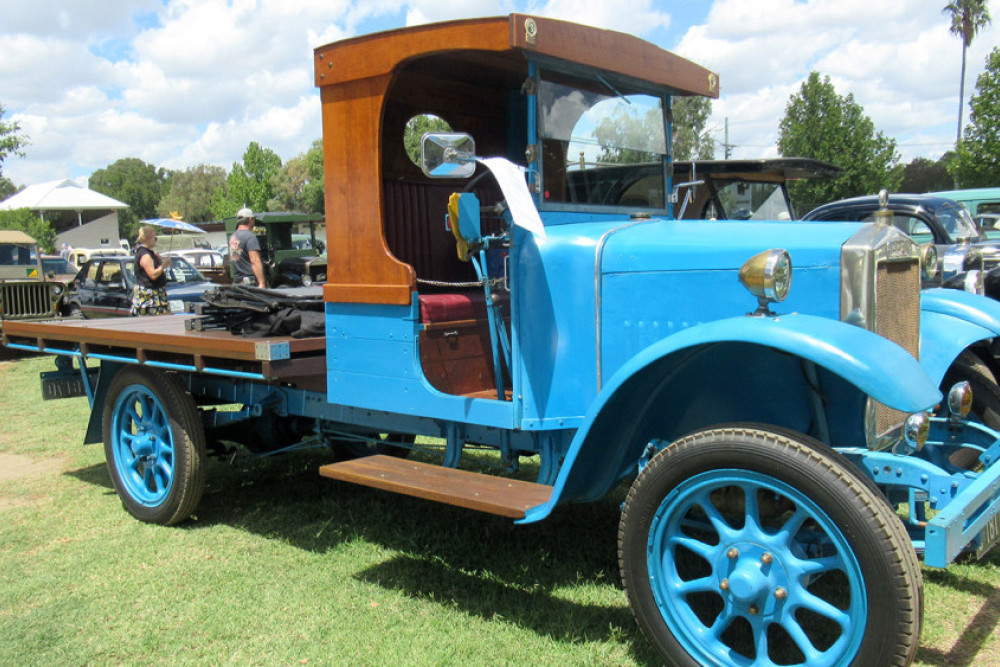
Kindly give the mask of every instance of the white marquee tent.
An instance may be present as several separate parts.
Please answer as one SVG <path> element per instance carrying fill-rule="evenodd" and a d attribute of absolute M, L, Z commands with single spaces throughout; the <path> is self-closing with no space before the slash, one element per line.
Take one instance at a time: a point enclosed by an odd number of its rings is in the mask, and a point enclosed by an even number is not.
<path fill-rule="evenodd" d="M 0 203 L 0 210 L 11 210 L 25 208 L 43 213 L 47 211 L 77 211 L 79 224 L 83 224 L 80 216 L 84 210 L 115 210 L 126 209 L 129 205 L 98 192 L 88 189 L 69 179 L 64 179 L 29 186 Z"/>
<path fill-rule="evenodd" d="M 28 209 L 51 223 L 57 233 L 57 243 L 77 247 L 118 247 L 118 211 L 129 208 L 127 204 L 83 186 L 68 178 L 29 186 L 0 203 L 0 210 Z"/>

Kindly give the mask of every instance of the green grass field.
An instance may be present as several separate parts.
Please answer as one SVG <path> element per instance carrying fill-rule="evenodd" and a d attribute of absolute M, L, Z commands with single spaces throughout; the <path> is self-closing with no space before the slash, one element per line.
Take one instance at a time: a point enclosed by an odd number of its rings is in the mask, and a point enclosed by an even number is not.
<path fill-rule="evenodd" d="M 0 664 L 168 663 L 294 665 L 644 665 L 658 662 L 634 623 L 618 578 L 615 540 L 621 496 L 592 505 L 565 508 L 543 523 L 515 528 L 508 520 L 322 479 L 316 469 L 331 458 L 320 452 L 261 459 L 242 452 L 231 461 L 211 461 L 206 494 L 194 519 L 171 529 L 138 523 L 122 509 L 108 477 L 100 445 L 81 446 L 89 410 L 85 399 L 42 402 L 37 373 L 52 368 L 51 357 L 0 360 Z M 960 563 L 945 571 L 925 569 L 925 619 L 918 665 L 1000 665 L 1000 551 L 981 561 Z"/>

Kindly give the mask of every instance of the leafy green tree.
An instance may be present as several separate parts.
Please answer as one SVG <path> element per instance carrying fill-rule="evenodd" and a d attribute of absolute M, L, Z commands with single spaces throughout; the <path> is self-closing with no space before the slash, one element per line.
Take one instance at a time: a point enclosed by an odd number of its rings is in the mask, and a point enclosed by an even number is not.
<path fill-rule="evenodd" d="M 281 159 L 273 150 L 261 147 L 257 142 L 251 142 L 243 156 L 243 163 L 235 162 L 226 180 L 226 188 L 219 188 L 214 192 L 211 208 L 214 218 L 220 219 L 234 215 L 241 208 L 246 206 L 257 212 L 269 210 L 268 202 L 275 198 L 274 179 L 282 165 Z"/>
<path fill-rule="evenodd" d="M 959 107 L 956 140 L 956 146 L 961 142 L 962 132 L 964 94 L 967 50 L 978 32 L 991 23 L 991 19 L 986 0 L 954 0 L 946 5 L 942 11 L 950 16 L 951 21 L 950 32 L 962 38 L 962 55 L 960 81 Z"/>
<path fill-rule="evenodd" d="M 837 179 L 819 179 L 792 183 L 789 189 L 797 211 L 808 211 L 820 204 L 847 197 L 878 192 L 882 187 L 896 192 L 902 179 L 902 169 L 894 140 L 875 130 L 874 124 L 851 94 L 839 96 L 827 75 L 821 79 L 817 72 L 812 72 L 799 91 L 791 96 L 779 125 L 778 150 L 782 156 L 820 159 L 837 165 L 843 170 Z"/>
<path fill-rule="evenodd" d="M 171 172 L 168 177 L 163 190 L 164 193 L 157 206 L 157 214 L 163 217 L 168 217 L 175 212 L 179 213 L 185 221 L 194 223 L 210 221 L 214 219 L 211 208 L 212 200 L 217 189 L 224 188 L 227 175 L 224 168 L 212 165 L 201 164 L 181 171 Z"/>
<path fill-rule="evenodd" d="M 705 160 L 714 158 L 714 140 L 706 130 L 706 125 L 711 113 L 711 98 L 697 96 L 673 98 L 673 114 L 674 118 L 673 133 L 673 158 L 679 160 Z"/>
<path fill-rule="evenodd" d="M 129 209 L 118 212 L 119 232 L 121 238 L 134 238 L 140 220 L 157 216 L 157 206 L 161 198 L 166 175 L 165 171 L 145 162 L 138 158 L 122 158 L 107 167 L 93 173 L 89 179 L 89 188 L 105 194 L 129 205 Z"/>
<path fill-rule="evenodd" d="M 899 188 L 901 192 L 918 194 L 950 189 L 954 181 L 948 172 L 944 157 L 937 161 L 922 157 L 917 157 L 905 166 L 902 173 L 902 181 Z"/>
<path fill-rule="evenodd" d="M 7 157 L 11 155 L 22 157 L 24 156 L 23 148 L 30 143 L 25 135 L 21 133 L 19 124 L 13 121 L 9 122 L 2 121 L 7 110 L 0 103 L 0 177 L 2 177 L 2 170 L 3 164 Z"/>
<path fill-rule="evenodd" d="M 55 251 L 56 234 L 50 223 L 41 218 L 36 216 L 27 208 L 0 211 L 0 229 L 7 230 L 16 230 L 25 232 L 35 240 L 43 253 L 51 253 Z"/>
<path fill-rule="evenodd" d="M 10 180 L 4 177 L 0 177 L 0 202 L 16 194 L 20 189 Z"/>
<path fill-rule="evenodd" d="M 317 139 L 312 144 L 308 151 L 293 158 L 283 165 L 274 179 L 275 196 L 273 210 L 298 211 L 310 213 L 322 213 L 325 207 L 324 194 L 324 178 L 322 141 Z"/>
<path fill-rule="evenodd" d="M 404 131 L 404 144 L 406 152 L 415 165 L 420 165 L 420 143 L 424 134 L 430 132 L 451 132 L 452 128 L 448 122 L 434 115 L 428 114 L 422 114 L 413 117 L 408 121 Z"/>
<path fill-rule="evenodd" d="M 990 187 L 1000 185 L 1000 46 L 989 54 L 984 72 L 978 77 L 975 92 L 970 101 L 970 124 L 966 127 L 962 142 L 958 145 L 955 158 L 949 170 L 962 187 Z"/>

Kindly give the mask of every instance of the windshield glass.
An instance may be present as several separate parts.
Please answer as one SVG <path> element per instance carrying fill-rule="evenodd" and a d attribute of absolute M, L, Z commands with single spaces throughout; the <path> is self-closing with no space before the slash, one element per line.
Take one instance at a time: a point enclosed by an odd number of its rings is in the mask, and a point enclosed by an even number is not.
<path fill-rule="evenodd" d="M 967 209 L 960 207 L 951 208 L 949 207 L 942 207 L 938 214 L 939 219 L 949 235 L 954 241 L 971 240 L 977 240 L 981 239 L 979 231 Z"/>
<path fill-rule="evenodd" d="M 0 244 L 0 265 L 15 266 L 30 266 L 34 265 L 33 252 L 33 247 L 22 244 Z"/>
<path fill-rule="evenodd" d="M 65 259 L 60 257 L 50 258 L 42 257 L 42 266 L 45 273 L 64 274 L 76 274 L 77 268 Z"/>
<path fill-rule="evenodd" d="M 195 267 L 182 257 L 172 257 L 172 266 L 166 271 L 168 283 L 199 282 L 207 280 Z"/>
<path fill-rule="evenodd" d="M 737 181 L 727 183 L 718 189 L 717 196 L 708 203 L 703 217 L 707 219 L 769 220 L 791 220 L 793 216 L 789 209 L 781 185 L 773 183 L 750 183 Z"/>
<path fill-rule="evenodd" d="M 543 74 L 538 96 L 543 190 L 543 200 L 547 203 L 581 204 L 613 207 L 664 208 L 665 156 L 667 152 L 663 98 L 635 91 L 599 77 L 589 80 L 562 77 L 557 81 L 554 75 Z"/>

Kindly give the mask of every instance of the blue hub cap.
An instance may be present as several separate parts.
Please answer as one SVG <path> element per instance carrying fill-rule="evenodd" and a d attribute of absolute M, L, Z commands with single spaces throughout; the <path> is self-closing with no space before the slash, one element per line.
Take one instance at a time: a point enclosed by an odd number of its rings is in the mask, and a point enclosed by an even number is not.
<path fill-rule="evenodd" d="M 777 479 L 747 470 L 716 470 L 689 478 L 662 500 L 650 527 L 647 556 L 650 584 L 661 615 L 674 637 L 692 657 L 705 664 L 834 666 L 849 664 L 860 646 L 867 620 L 867 604 L 862 571 L 839 526 L 804 493 Z"/>
<path fill-rule="evenodd" d="M 115 466 L 126 491 L 132 499 L 144 506 L 155 507 L 164 502 L 171 490 L 175 461 L 175 451 L 168 418 L 164 409 L 158 398 L 143 385 L 130 385 L 119 395 L 114 407 L 111 429 L 112 445 Z"/>

